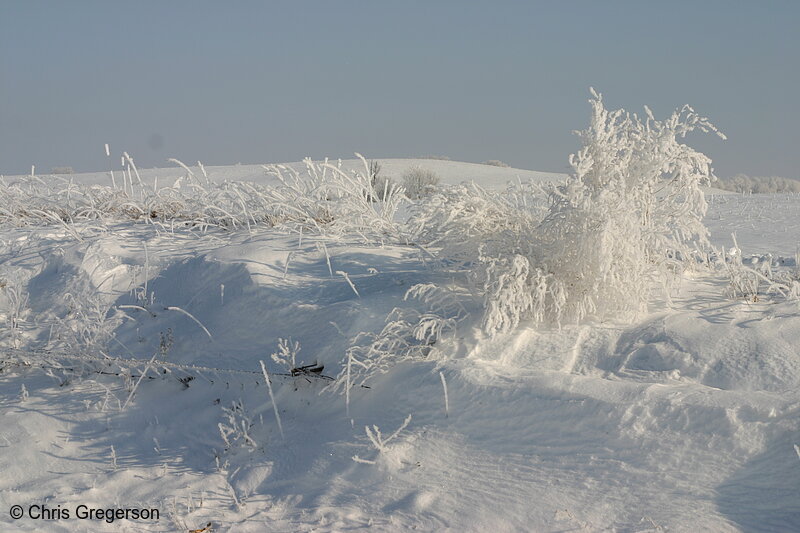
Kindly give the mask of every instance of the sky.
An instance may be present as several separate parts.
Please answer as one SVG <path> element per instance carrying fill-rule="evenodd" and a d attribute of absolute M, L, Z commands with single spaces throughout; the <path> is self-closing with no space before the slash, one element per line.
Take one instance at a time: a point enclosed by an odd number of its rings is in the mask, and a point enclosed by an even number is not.
<path fill-rule="evenodd" d="M 718 176 L 739 174 L 800 178 L 800 97 L 800 2 L 794 1 L 527 1 L 228 1 L 0 0 L 0 174 L 47 172 L 54 166 L 71 166 L 76 172 L 118 169 L 120 153 L 129 152 L 140 167 L 168 166 L 167 158 L 216 165 L 296 161 L 305 157 L 349 158 L 357 151 L 372 159 L 440 155 L 472 163 L 496 158 L 516 167 L 565 173 L 569 155 L 580 147 L 574 132 L 589 123 L 589 86 L 603 93 L 607 106 L 639 112 L 647 104 L 660 119 L 686 103 L 712 120 L 729 138 L 692 134 L 687 142 L 711 157 Z M 104 144 L 109 143 L 113 157 L 105 157 Z"/>

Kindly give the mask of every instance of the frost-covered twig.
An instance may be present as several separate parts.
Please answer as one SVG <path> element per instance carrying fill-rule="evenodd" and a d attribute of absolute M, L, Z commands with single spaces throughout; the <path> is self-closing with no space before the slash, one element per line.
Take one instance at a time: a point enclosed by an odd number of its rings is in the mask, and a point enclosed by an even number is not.
<path fill-rule="evenodd" d="M 300 350 L 300 343 L 296 341 L 293 342 L 291 338 L 288 339 L 278 338 L 278 351 L 271 354 L 272 360 L 279 364 L 283 365 L 290 373 L 297 369 L 297 355 Z"/>
<path fill-rule="evenodd" d="M 255 448 L 257 445 L 256 441 L 251 437 L 249 432 L 253 425 L 253 421 L 247 413 L 243 402 L 240 400 L 237 402 L 233 402 L 230 408 L 222 408 L 226 418 L 226 423 L 218 423 L 218 428 L 221 436 L 226 446 L 226 450 L 229 450 L 235 446 L 243 445 Z"/>
<path fill-rule="evenodd" d="M 365 432 L 368 438 L 379 454 L 387 452 L 387 445 L 401 433 L 409 424 L 412 418 L 412 414 L 409 414 L 399 428 L 392 433 L 389 437 L 384 438 L 378 426 L 374 424 L 371 429 L 369 426 L 365 426 Z M 371 464 L 375 464 L 376 461 L 365 460 L 356 455 L 351 458 L 356 462 Z"/>

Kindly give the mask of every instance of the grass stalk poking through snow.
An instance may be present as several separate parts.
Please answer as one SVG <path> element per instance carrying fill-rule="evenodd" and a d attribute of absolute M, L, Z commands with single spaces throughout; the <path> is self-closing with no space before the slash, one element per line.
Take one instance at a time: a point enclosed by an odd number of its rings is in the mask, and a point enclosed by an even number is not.
<path fill-rule="evenodd" d="M 445 377 L 442 371 L 439 371 L 439 374 L 443 388 L 444 396 L 445 407 L 445 411 L 446 417 L 449 417 L 449 402 L 447 385 Z"/>
<path fill-rule="evenodd" d="M 279 413 L 274 397 L 270 379 L 267 370 L 263 361 L 263 359 L 260 363 L 263 375 L 267 386 L 270 399 L 276 419 L 281 436 L 282 440 L 284 437 L 284 433 L 282 427 L 281 419 Z"/>
<path fill-rule="evenodd" d="M 179 307 L 175 306 L 169 306 L 165 308 L 168 310 L 176 311 L 180 312 L 185 315 L 191 319 L 200 326 L 209 338 L 213 340 L 212 336 L 206 327 L 195 317 L 190 313 Z"/>
<path fill-rule="evenodd" d="M 344 278 L 357 297 L 360 298 L 360 295 L 354 284 L 347 273 L 343 271 L 337 270 L 336 273 Z"/>

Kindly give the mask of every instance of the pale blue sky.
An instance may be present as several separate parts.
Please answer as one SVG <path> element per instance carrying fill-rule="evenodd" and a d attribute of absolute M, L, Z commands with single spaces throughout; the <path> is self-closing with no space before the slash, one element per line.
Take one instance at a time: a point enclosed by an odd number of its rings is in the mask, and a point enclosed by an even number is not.
<path fill-rule="evenodd" d="M 713 120 L 730 140 L 694 136 L 689 141 L 713 158 L 718 175 L 748 174 L 800 177 L 800 95 L 800 1 L 555 1 L 551 2 L 361 1 L 82 1 L 0 0 L 0 173 L 11 174 L 68 165 L 78 171 L 105 170 L 110 166 L 102 147 L 107 142 L 116 156 L 126 149 L 142 167 L 163 166 L 168 157 L 214 164 L 277 162 L 310 157 L 350 157 L 355 150 L 373 158 L 442 155 L 467 162 L 500 159 L 516 167 L 563 172 L 578 140 L 570 132 L 587 125 L 589 85 L 603 93 L 609 106 L 638 111 L 647 103 L 660 118 L 686 102 Z"/>

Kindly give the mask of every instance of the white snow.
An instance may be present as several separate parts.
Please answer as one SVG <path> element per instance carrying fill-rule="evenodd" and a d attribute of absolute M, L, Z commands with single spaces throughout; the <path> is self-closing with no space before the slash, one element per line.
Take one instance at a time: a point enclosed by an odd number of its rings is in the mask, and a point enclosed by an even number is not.
<path fill-rule="evenodd" d="M 511 333 L 488 338 L 475 323 L 459 324 L 427 360 L 401 362 L 349 393 L 349 415 L 343 394 L 324 388 L 333 382 L 316 374 L 292 376 L 277 356 L 279 338 L 299 343 L 297 365 L 324 364 L 322 376 L 335 377 L 346 365 L 346 352 L 356 334 L 379 332 L 393 308 L 417 305 L 402 298 L 415 283 L 449 283 L 450 272 L 434 269 L 421 248 L 396 242 L 366 244 L 360 237 L 331 238 L 260 226 L 232 230 L 176 228 L 123 220 L 74 222 L 82 241 L 62 225 L 0 225 L 0 528 L 23 531 L 186 531 L 211 525 L 213 531 L 537 531 L 800 531 L 800 461 L 794 447 L 800 443 L 800 303 L 764 294 L 757 302 L 727 297 L 723 279 L 701 273 L 684 279 L 669 301 L 652 302 L 649 314 L 632 324 L 587 323 L 554 329 L 524 323 Z M 711 191 L 706 219 L 714 246 L 731 248 L 733 232 L 745 256 L 771 254 L 776 267 L 795 268 L 800 235 L 800 195 L 727 195 Z M 405 169 L 418 164 L 439 174 L 444 185 L 472 181 L 499 190 L 512 180 L 561 181 L 563 175 L 448 161 L 380 159 L 385 175 L 398 180 Z M 87 521 L 74 518 L 78 506 L 158 508 L 160 520 Z M 272 183 L 260 165 L 205 167 L 212 181 L 243 180 Z M 70 520 L 11 519 L 9 508 L 36 504 L 73 511 Z M 167 186 L 186 172 L 179 168 L 139 170 L 144 182 Z M 111 185 L 108 172 L 70 176 L 76 183 Z M 260 360 L 272 376 L 272 392 L 265 387 Z M 360 160 L 346 160 L 343 168 L 356 168 Z M 139 380 L 152 357 L 157 363 Z M 129 360 L 99 362 L 104 356 Z"/>

